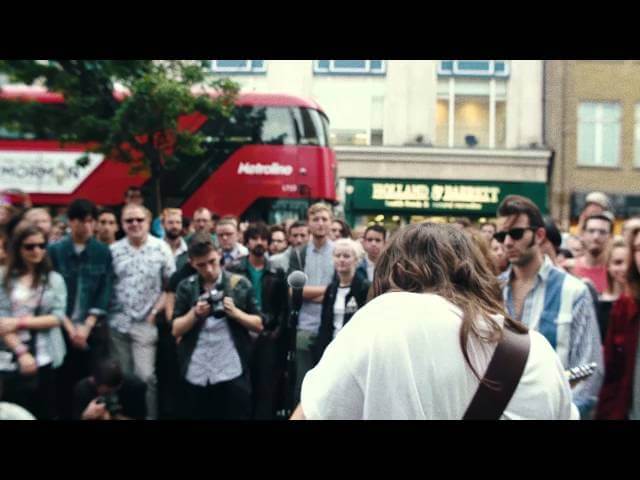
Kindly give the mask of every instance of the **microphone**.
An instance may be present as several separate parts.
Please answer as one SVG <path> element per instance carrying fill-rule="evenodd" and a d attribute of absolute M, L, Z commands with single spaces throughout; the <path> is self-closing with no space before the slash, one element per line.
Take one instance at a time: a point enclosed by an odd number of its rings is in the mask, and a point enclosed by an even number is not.
<path fill-rule="evenodd" d="M 297 329 L 299 313 L 303 300 L 302 295 L 303 289 L 308 279 L 307 275 L 303 271 L 297 270 L 287 276 L 287 282 L 292 291 L 291 307 L 285 335 L 287 347 L 286 360 L 287 367 L 284 372 L 285 386 L 285 398 L 283 408 L 279 412 L 279 418 L 288 419 L 295 407 L 296 397 L 295 393 L 296 389 L 297 365 L 296 361 L 297 341 Z"/>
<path fill-rule="evenodd" d="M 302 291 L 308 279 L 307 275 L 301 271 L 297 270 L 290 273 L 287 279 L 287 283 L 292 290 L 292 311 L 299 311 L 301 307 L 302 303 Z"/>

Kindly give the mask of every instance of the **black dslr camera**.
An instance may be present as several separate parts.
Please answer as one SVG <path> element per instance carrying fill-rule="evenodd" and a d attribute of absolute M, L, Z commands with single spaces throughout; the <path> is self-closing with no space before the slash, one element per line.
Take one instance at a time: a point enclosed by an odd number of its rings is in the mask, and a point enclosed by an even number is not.
<path fill-rule="evenodd" d="M 210 291 L 203 293 L 198 299 L 198 301 L 204 301 L 208 303 L 211 309 L 211 314 L 215 318 L 221 318 L 226 315 L 223 304 L 224 292 L 218 290 L 214 288 Z"/>
<path fill-rule="evenodd" d="M 123 409 L 118 396 L 116 392 L 111 394 L 98 397 L 96 403 L 100 404 L 104 404 L 106 409 L 112 417 L 121 413 L 122 415 Z"/>

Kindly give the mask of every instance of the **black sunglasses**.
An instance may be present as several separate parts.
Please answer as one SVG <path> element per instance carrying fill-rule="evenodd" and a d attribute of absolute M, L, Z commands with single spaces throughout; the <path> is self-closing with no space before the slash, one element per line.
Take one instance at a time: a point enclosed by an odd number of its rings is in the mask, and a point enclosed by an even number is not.
<path fill-rule="evenodd" d="M 497 232 L 492 237 L 500 243 L 503 243 L 508 234 L 513 240 L 519 240 L 523 237 L 525 232 L 529 230 L 533 231 L 537 230 L 537 227 L 525 227 L 521 228 L 514 228 L 507 231 L 503 231 Z"/>
<path fill-rule="evenodd" d="M 28 251 L 32 251 L 36 248 L 38 248 L 42 250 L 46 250 L 47 243 L 32 243 L 28 244 L 24 243 L 26 244 L 22 244 L 22 248 L 23 248 Z"/>
<path fill-rule="evenodd" d="M 134 222 L 142 223 L 147 219 L 143 218 L 129 218 L 124 220 L 125 223 L 130 224 Z"/>

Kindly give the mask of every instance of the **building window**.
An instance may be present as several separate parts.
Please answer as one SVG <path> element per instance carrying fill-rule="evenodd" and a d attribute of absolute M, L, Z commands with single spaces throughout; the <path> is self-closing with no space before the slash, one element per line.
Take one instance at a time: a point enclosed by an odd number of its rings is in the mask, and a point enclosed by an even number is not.
<path fill-rule="evenodd" d="M 369 144 L 370 139 L 370 135 L 367 130 L 347 129 L 332 129 L 330 136 L 332 145 L 359 146 L 365 146 Z"/>
<path fill-rule="evenodd" d="M 480 148 L 505 148 L 506 140 L 506 83 L 505 79 L 487 78 L 477 78 L 469 79 L 449 77 L 440 79 L 438 83 L 436 110 L 435 146 L 445 147 Z"/>
<path fill-rule="evenodd" d="M 384 141 L 383 133 L 383 129 L 371 129 L 370 145 L 375 146 L 382 146 Z"/>
<path fill-rule="evenodd" d="M 438 75 L 443 76 L 459 76 L 482 77 L 507 77 L 509 74 L 508 62 L 503 60 L 444 60 L 439 62 L 438 69 Z"/>
<path fill-rule="evenodd" d="M 212 71 L 218 73 L 262 73 L 266 72 L 265 60 L 212 60 L 211 67 Z"/>
<path fill-rule="evenodd" d="M 584 102 L 579 104 L 578 111 L 578 165 L 585 166 L 606 166 L 613 167 L 618 165 L 620 154 L 620 123 L 621 109 L 619 103 L 609 102 Z"/>
<path fill-rule="evenodd" d="M 457 96 L 455 104 L 455 115 L 454 119 L 456 127 L 454 134 L 454 145 L 474 147 L 477 145 L 487 147 L 489 143 L 489 98 L 485 96 Z"/>
<path fill-rule="evenodd" d="M 635 104 L 635 116 L 634 139 L 634 167 L 640 167 L 640 104 Z"/>
<path fill-rule="evenodd" d="M 384 96 L 374 96 L 371 100 L 371 109 L 370 132 L 370 145 L 374 145 L 379 146 L 383 145 L 384 112 Z"/>
<path fill-rule="evenodd" d="M 384 60 L 316 60 L 314 63 L 314 74 L 334 74 L 379 75 L 383 75 L 386 70 L 386 66 Z"/>

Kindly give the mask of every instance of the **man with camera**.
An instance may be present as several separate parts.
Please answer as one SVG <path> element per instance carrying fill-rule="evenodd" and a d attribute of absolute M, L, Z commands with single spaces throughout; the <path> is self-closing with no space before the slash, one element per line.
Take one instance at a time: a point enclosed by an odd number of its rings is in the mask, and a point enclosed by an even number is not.
<path fill-rule="evenodd" d="M 73 420 L 144 420 L 147 412 L 145 397 L 146 391 L 146 383 L 134 376 L 124 375 L 120 366 L 115 359 L 103 359 L 94 368 L 91 376 L 80 381 L 74 389 L 73 402 Z"/>
<path fill-rule="evenodd" d="M 251 283 L 244 277 L 221 270 L 220 254 L 215 248 L 208 234 L 196 233 L 192 239 L 188 249 L 189 261 L 197 273 L 185 279 L 178 285 L 172 331 L 178 342 L 178 359 L 180 374 L 184 381 L 184 396 L 182 408 L 185 418 L 202 420 L 219 419 L 249 419 L 251 415 L 251 386 L 249 376 L 249 359 L 251 347 L 250 331 L 260 333 L 264 326 Z"/>

